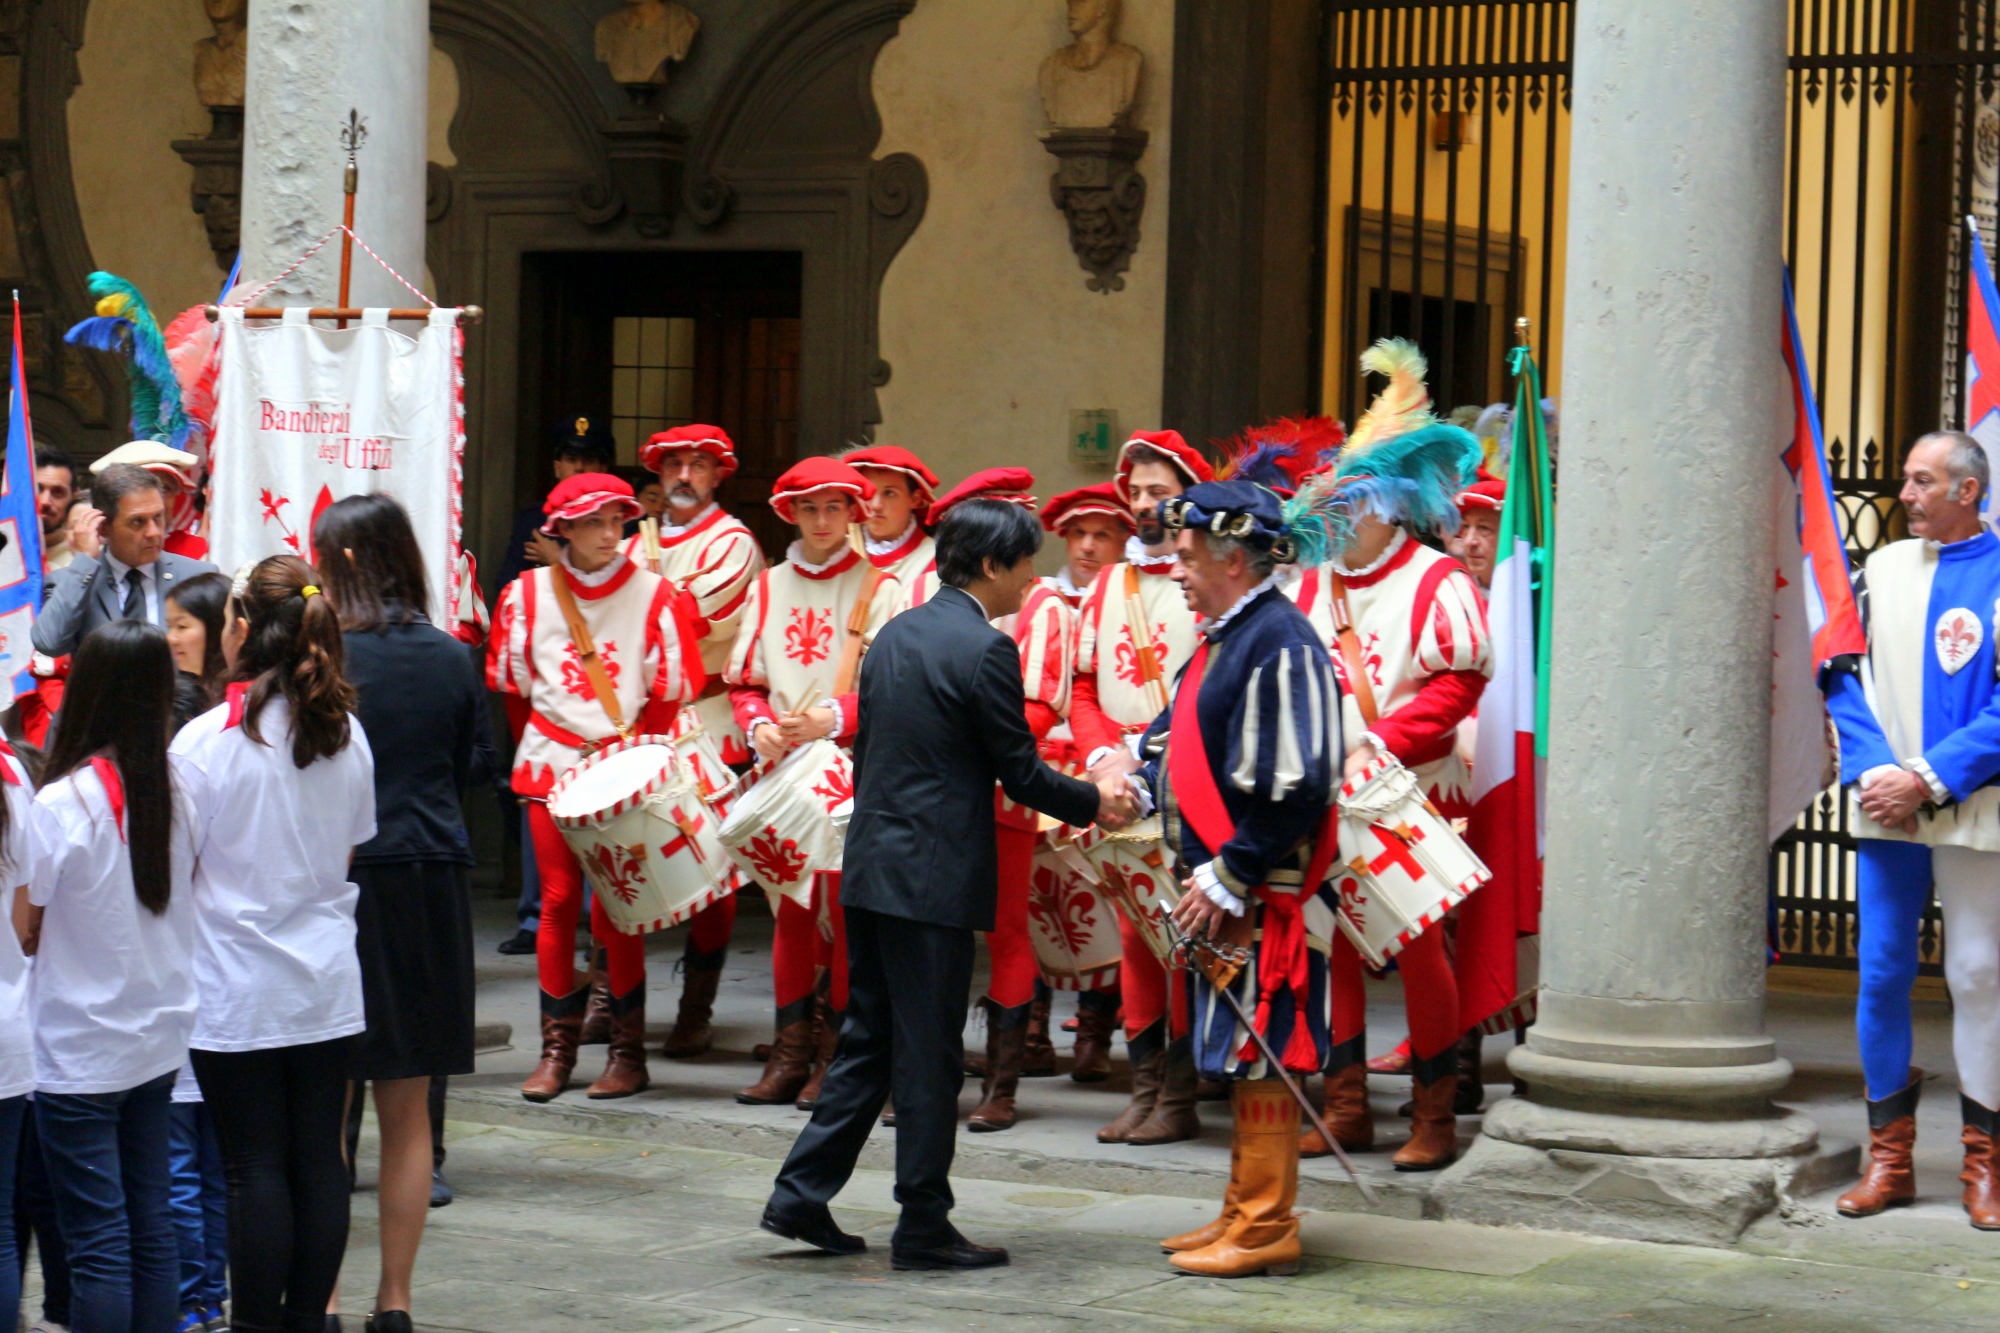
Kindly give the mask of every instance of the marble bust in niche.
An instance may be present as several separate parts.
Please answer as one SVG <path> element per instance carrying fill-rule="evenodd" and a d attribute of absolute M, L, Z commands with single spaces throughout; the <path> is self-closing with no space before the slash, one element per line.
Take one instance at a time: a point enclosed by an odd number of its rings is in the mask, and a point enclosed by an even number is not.
<path fill-rule="evenodd" d="M 1141 51 L 1116 40 L 1122 0 L 1067 0 L 1068 26 L 1075 40 L 1051 53 L 1040 66 L 1039 89 L 1048 124 L 1059 129 L 1125 128 L 1129 125 L 1139 89 L 1143 63 Z"/>
<path fill-rule="evenodd" d="M 599 20 L 595 29 L 595 58 L 607 65 L 615 81 L 625 86 L 667 83 L 667 66 L 685 59 L 700 25 L 699 16 L 673 0 L 624 0 L 623 4 Z"/>
<path fill-rule="evenodd" d="M 205 107 L 241 108 L 245 103 L 247 0 L 204 0 L 205 13 L 214 30 L 211 36 L 198 40 L 194 45 L 194 82 L 199 102 Z"/>

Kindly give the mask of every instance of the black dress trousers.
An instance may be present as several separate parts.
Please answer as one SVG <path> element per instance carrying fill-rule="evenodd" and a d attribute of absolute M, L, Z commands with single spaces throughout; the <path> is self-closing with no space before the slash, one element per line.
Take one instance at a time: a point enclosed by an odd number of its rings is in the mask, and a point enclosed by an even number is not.
<path fill-rule="evenodd" d="M 781 1215 L 800 1219 L 819 1215 L 849 1179 L 868 1136 L 892 1091 L 897 1113 L 896 1197 L 902 1211 L 891 1245 L 898 1250 L 929 1248 L 949 1241 L 953 1196 L 948 1177 L 955 1150 L 959 1096 L 963 1086 L 964 1032 L 974 959 L 974 932 L 848 906 L 845 915 L 850 964 L 848 1009 L 838 1046 L 807 1128 L 801 1133 L 778 1176 L 771 1203 Z"/>

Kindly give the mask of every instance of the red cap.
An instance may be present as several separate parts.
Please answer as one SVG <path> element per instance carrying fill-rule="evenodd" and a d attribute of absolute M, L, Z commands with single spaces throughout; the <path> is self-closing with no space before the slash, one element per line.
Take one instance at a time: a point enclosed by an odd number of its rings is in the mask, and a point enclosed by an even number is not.
<path fill-rule="evenodd" d="M 1212 467 L 1200 451 L 1189 445 L 1177 430 L 1163 430 L 1151 432 L 1135 432 L 1121 449 L 1114 485 L 1120 498 L 1129 502 L 1128 478 L 1132 467 L 1131 454 L 1136 447 L 1148 447 L 1166 456 L 1188 485 L 1214 480 Z"/>
<path fill-rule="evenodd" d="M 573 475 L 557 483 L 542 506 L 546 519 L 541 531 L 551 536 L 557 535 L 555 525 L 560 520 L 576 520 L 592 514 L 608 505 L 616 505 L 623 509 L 627 518 L 641 518 L 646 512 L 634 497 L 633 488 L 621 478 L 607 473 L 586 472 Z"/>
<path fill-rule="evenodd" d="M 728 434 L 719 427 L 705 424 L 689 424 L 652 435 L 639 451 L 640 464 L 648 471 L 659 472 L 667 454 L 684 449 L 696 449 L 709 454 L 717 460 L 721 478 L 726 478 L 737 470 L 738 462 L 733 443 Z"/>
<path fill-rule="evenodd" d="M 1103 515 L 1111 518 L 1131 532 L 1136 532 L 1136 521 L 1112 482 L 1102 482 L 1066 492 L 1055 497 L 1040 511 L 1044 529 L 1057 534 L 1072 521 L 1088 515 Z"/>
<path fill-rule="evenodd" d="M 779 517 L 788 523 L 794 521 L 792 501 L 814 491 L 829 489 L 838 490 L 864 501 L 874 496 L 874 487 L 863 475 L 839 459 L 825 456 L 811 456 L 800 461 L 779 477 L 774 486 L 770 504 Z"/>
<path fill-rule="evenodd" d="M 998 467 L 974 473 L 931 504 L 927 517 L 933 525 L 941 521 L 950 508 L 961 502 L 974 499 L 989 499 L 1007 501 L 1024 507 L 1032 513 L 1037 503 L 1036 497 L 1029 493 L 1034 484 L 1033 474 L 1027 469 L 1015 467 Z"/>
<path fill-rule="evenodd" d="M 1503 505 L 1506 492 L 1506 481 L 1494 476 L 1483 463 L 1476 473 L 1478 481 L 1457 496 L 1457 505 L 1462 515 L 1470 509 L 1481 508 L 1499 510 Z"/>
<path fill-rule="evenodd" d="M 939 485 L 939 478 L 909 450 L 893 445 L 876 445 L 850 450 L 839 456 L 840 461 L 852 467 L 873 467 L 905 473 L 911 480 L 918 495 L 919 512 L 933 500 Z"/>

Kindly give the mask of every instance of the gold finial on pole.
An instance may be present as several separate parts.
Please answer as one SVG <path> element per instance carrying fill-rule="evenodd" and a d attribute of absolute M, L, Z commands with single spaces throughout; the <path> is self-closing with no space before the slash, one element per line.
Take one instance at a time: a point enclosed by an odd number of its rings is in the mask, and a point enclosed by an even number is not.
<path fill-rule="evenodd" d="M 348 123 L 339 131 L 340 143 L 347 156 L 343 179 L 344 201 L 343 231 L 337 305 L 342 309 L 349 306 L 356 194 L 358 185 L 357 153 L 365 143 L 367 131 L 364 119 L 359 116 L 357 108 L 351 108 Z M 346 319 L 337 321 L 337 327 L 345 329 Z"/>
<path fill-rule="evenodd" d="M 1530 341 L 1531 319 L 1524 315 L 1516 318 L 1515 329 L 1517 345 L 1526 347 Z"/>

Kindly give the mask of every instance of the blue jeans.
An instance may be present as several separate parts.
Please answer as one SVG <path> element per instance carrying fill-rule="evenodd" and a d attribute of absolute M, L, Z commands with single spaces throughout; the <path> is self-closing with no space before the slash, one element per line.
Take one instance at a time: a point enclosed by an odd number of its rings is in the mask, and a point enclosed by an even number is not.
<path fill-rule="evenodd" d="M 37 1127 L 72 1271 L 72 1333 L 162 1333 L 175 1327 L 179 1314 L 178 1254 L 170 1206 L 169 1099 L 176 1075 L 169 1073 L 128 1090 L 102 1094 L 37 1093 L 34 1102 Z"/>
<path fill-rule="evenodd" d="M 55 1205 L 31 1101 L 20 1118 L 20 1134 L 16 1161 L 14 1221 L 19 1270 L 25 1278 L 29 1242 L 32 1237 L 42 1281 L 42 1320 L 64 1327 L 70 1326 L 71 1284 L 65 1246 L 55 1214 Z"/>
<path fill-rule="evenodd" d="M 180 1302 L 183 1310 L 220 1308 L 227 1298 L 227 1188 L 221 1153 L 211 1116 L 202 1102 L 175 1102 L 170 1104 L 172 1181 L 171 1198 L 180 1256 Z"/>
<path fill-rule="evenodd" d="M 24 1095 L 0 1100 L 0 1201 L 6 1201 L 0 1208 L 0 1323 L 18 1311 L 21 1303 L 23 1274 L 17 1237 L 15 1211 L 12 1205 L 22 1122 L 29 1103 Z"/>

